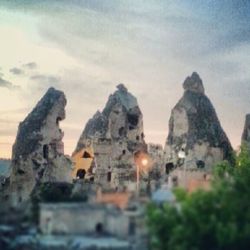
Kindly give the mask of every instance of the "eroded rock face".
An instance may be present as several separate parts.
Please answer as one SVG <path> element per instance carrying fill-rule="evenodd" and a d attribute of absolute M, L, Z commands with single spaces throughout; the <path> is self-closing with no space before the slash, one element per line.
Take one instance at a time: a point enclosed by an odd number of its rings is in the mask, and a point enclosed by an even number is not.
<path fill-rule="evenodd" d="M 169 123 L 169 135 L 168 135 L 165 147 L 165 164 L 172 163 L 175 165 L 181 161 L 178 155 L 180 151 L 184 151 L 186 155 L 185 159 L 187 168 L 192 168 L 197 169 L 197 166 L 202 168 L 209 169 L 216 163 L 224 159 L 230 160 L 232 149 L 231 145 L 226 135 L 221 126 L 214 108 L 208 97 L 205 94 L 205 93 L 202 81 L 197 73 L 193 73 L 190 77 L 186 78 L 183 85 L 184 90 L 184 94 L 172 111 Z"/>
<path fill-rule="evenodd" d="M 250 151 L 250 114 L 247 114 L 246 116 L 244 130 L 242 136 L 242 145 L 246 145 L 249 149 Z"/>
<path fill-rule="evenodd" d="M 96 168 L 94 171 L 95 181 L 104 185 L 109 184 L 113 187 L 121 187 L 124 183 L 125 187 L 129 181 L 135 178 L 135 167 L 134 154 L 139 151 L 146 151 L 146 145 L 144 141 L 143 122 L 143 118 L 136 99 L 132 94 L 128 92 L 126 88 L 123 84 L 119 84 L 115 93 L 110 96 L 106 105 L 102 112 L 97 112 L 92 119 L 89 120 L 79 140 L 74 153 L 73 156 L 83 148 L 92 147 L 94 154 L 94 159 Z"/>
<path fill-rule="evenodd" d="M 61 120 L 65 119 L 65 113 L 66 99 L 64 93 L 53 88 L 50 88 L 32 111 L 19 126 L 15 144 L 13 145 L 12 158 L 12 171 L 10 179 L 10 184 L 13 201 L 15 203 L 21 202 L 28 199 L 31 192 L 37 182 L 67 182 L 71 181 L 71 163 L 70 159 L 64 156 L 64 146 L 62 141 L 64 134 L 59 126 Z"/>

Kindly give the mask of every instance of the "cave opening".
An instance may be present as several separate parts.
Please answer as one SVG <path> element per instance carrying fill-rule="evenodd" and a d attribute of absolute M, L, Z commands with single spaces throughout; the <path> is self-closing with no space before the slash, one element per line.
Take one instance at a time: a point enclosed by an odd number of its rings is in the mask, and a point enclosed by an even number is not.
<path fill-rule="evenodd" d="M 84 169 L 78 169 L 76 175 L 77 178 L 80 179 L 84 179 L 86 174 L 86 170 Z"/>
<path fill-rule="evenodd" d="M 47 160 L 49 156 L 49 147 L 46 143 L 44 146 L 43 144 L 43 158 Z"/>
<path fill-rule="evenodd" d="M 90 154 L 91 153 L 89 153 L 86 151 L 84 151 L 82 158 L 92 158 Z"/>
<path fill-rule="evenodd" d="M 112 175 L 112 174 L 110 170 L 109 170 L 107 174 L 107 181 L 110 182 L 111 182 L 111 181 L 112 177 L 111 179 Z"/>
<path fill-rule="evenodd" d="M 138 125 L 139 120 L 139 116 L 136 114 L 129 114 L 128 112 L 127 117 L 128 121 L 131 125 L 136 126 Z"/>
<path fill-rule="evenodd" d="M 119 136 L 121 136 L 122 137 L 123 135 L 124 137 L 126 132 L 124 127 L 119 128 L 119 132 L 118 130 Z"/>
<path fill-rule="evenodd" d="M 97 234 L 103 234 L 103 230 L 104 232 L 103 228 L 103 224 L 101 223 L 97 223 L 95 229 Z"/>
<path fill-rule="evenodd" d="M 171 162 L 170 162 L 166 164 L 165 167 L 165 173 L 168 175 L 174 168 L 174 164 Z"/>
<path fill-rule="evenodd" d="M 204 169 L 205 167 L 205 162 L 201 160 L 197 160 L 199 161 L 196 161 L 196 165 L 198 169 Z"/>

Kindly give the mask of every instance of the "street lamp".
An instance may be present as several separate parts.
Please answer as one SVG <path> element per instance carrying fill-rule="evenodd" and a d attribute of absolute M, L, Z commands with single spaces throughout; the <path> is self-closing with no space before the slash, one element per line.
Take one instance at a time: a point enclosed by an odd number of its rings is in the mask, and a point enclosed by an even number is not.
<path fill-rule="evenodd" d="M 178 153 L 178 158 L 182 160 L 183 160 L 184 170 L 184 181 L 185 189 L 187 184 L 186 175 L 186 160 L 185 162 L 186 155 L 185 150 L 182 148 Z"/>
<path fill-rule="evenodd" d="M 136 184 L 137 194 L 139 197 L 140 187 L 140 168 L 143 167 L 147 167 L 149 162 L 149 160 L 145 157 L 143 157 L 138 160 L 140 161 L 137 161 L 136 168 L 137 166 L 136 177 Z"/>
<path fill-rule="evenodd" d="M 184 159 L 185 161 L 186 155 L 186 154 L 183 148 L 178 152 L 178 156 L 180 159 Z"/>

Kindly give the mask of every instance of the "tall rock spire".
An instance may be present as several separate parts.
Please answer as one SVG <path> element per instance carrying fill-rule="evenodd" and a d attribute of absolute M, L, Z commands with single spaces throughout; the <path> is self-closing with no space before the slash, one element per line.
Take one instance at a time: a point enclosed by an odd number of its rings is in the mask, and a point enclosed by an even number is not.
<path fill-rule="evenodd" d="M 180 160 L 178 155 L 180 151 L 184 151 L 186 154 L 185 162 L 187 167 L 197 169 L 197 163 L 199 163 L 206 169 L 210 169 L 213 165 L 222 160 L 226 159 L 230 160 L 232 149 L 231 145 L 220 123 L 215 110 L 209 99 L 205 94 L 203 83 L 201 79 L 197 73 L 193 73 L 191 76 L 186 78 L 183 84 L 184 94 L 173 109 L 171 115 L 169 122 L 169 132 L 165 147 L 165 164 L 169 163 L 178 164 L 179 160 Z"/>
<path fill-rule="evenodd" d="M 247 114 L 245 120 L 245 124 L 242 136 L 242 145 L 245 144 L 248 148 L 249 146 L 249 151 L 250 149 L 250 114 Z"/>
<path fill-rule="evenodd" d="M 84 151 L 94 152 L 94 159 L 96 167 L 95 174 L 95 182 L 102 184 L 104 188 L 106 183 L 107 184 L 112 187 L 122 187 L 127 185 L 135 176 L 135 163 L 134 156 L 137 151 L 146 151 L 146 145 L 144 140 L 143 123 L 143 117 L 136 98 L 131 94 L 123 84 L 119 84 L 116 91 L 110 95 L 108 100 L 102 112 L 97 112 L 87 123 L 78 142 L 73 155 L 74 160 L 80 168 L 80 164 L 77 163 L 82 161 L 82 166 L 86 170 L 88 170 L 90 166 L 90 162 L 86 160 L 83 162 L 81 153 Z M 73 172 L 77 174 L 77 169 Z"/>
<path fill-rule="evenodd" d="M 50 88 L 32 111 L 19 126 L 16 140 L 13 146 L 12 157 L 12 172 L 10 178 L 10 185 L 12 196 L 12 200 L 14 204 L 27 200 L 36 183 L 45 182 L 71 182 L 71 171 L 72 165 L 70 159 L 64 156 L 64 145 L 62 140 L 64 135 L 59 125 L 60 121 L 65 120 L 65 114 L 66 98 L 64 93 L 53 88 Z"/>

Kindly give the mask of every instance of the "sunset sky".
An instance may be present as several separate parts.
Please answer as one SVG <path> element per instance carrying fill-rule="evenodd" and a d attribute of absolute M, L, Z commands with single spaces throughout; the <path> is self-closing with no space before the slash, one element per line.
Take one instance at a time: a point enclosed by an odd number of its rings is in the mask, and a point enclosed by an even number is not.
<path fill-rule="evenodd" d="M 194 71 L 197 71 L 203 80 L 207 95 L 214 105 L 222 125 L 235 148 L 239 145 L 246 113 L 250 113 L 250 1 L 245 0 L 86 0 L 0 0 L 0 7 L 0 157 L 10 157 L 12 145 L 15 139 L 19 122 L 23 120 L 50 86 L 64 91 L 68 101 L 66 109 L 67 118 L 60 124 L 65 133 L 64 141 L 66 154 L 71 154 L 87 121 L 98 110 L 103 108 L 110 94 L 115 91 L 115 86 L 119 83 L 124 83 L 132 94 L 136 96 L 144 116 L 144 126 L 146 141 L 164 144 L 168 133 L 168 122 L 171 110 L 183 94 L 182 85 L 184 79 Z"/>

